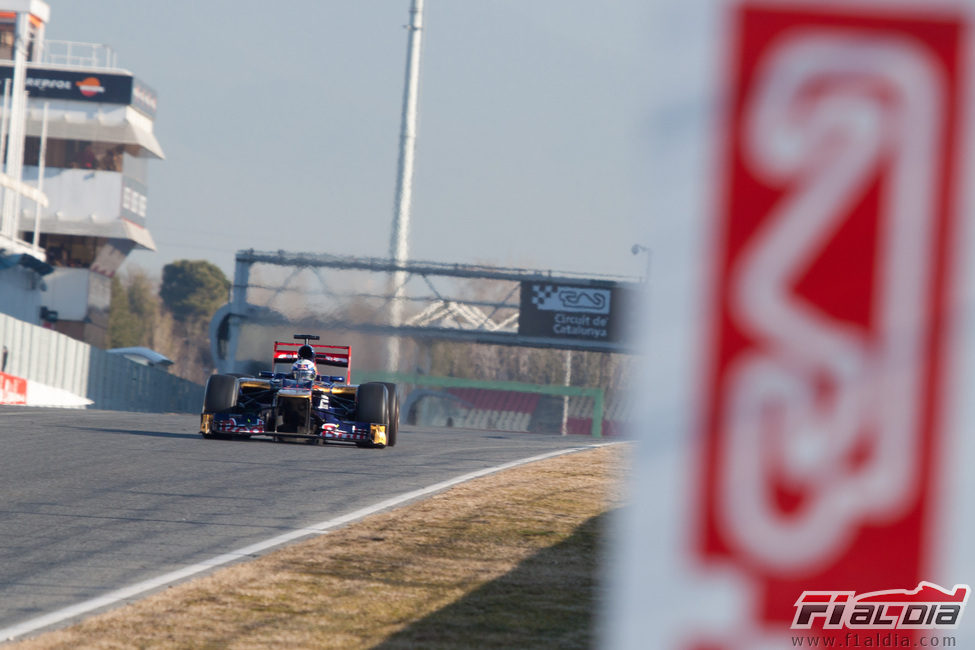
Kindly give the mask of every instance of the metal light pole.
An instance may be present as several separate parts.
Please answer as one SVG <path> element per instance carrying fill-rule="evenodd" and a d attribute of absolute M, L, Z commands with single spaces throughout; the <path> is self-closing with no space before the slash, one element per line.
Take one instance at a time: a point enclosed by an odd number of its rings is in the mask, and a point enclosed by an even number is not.
<path fill-rule="evenodd" d="M 410 23 L 407 27 L 409 34 L 405 84 L 402 111 L 400 145 L 394 215 L 391 234 L 390 257 L 397 266 L 402 266 L 409 259 L 409 232 L 415 152 L 420 57 L 421 51 L 423 0 L 412 0 Z M 407 277 L 405 271 L 395 271 L 390 278 L 390 290 L 392 297 L 389 318 L 391 326 L 398 327 L 402 321 L 404 284 Z M 394 372 L 398 370 L 400 357 L 400 340 L 392 335 L 387 342 L 387 369 Z"/>
<path fill-rule="evenodd" d="M 13 78 L 11 88 L 9 130 L 6 135 L 6 161 L 4 172 L 19 185 L 22 178 L 25 130 L 26 106 L 26 61 L 29 17 L 23 11 L 17 13 L 15 32 Z M 12 239 L 16 238 L 19 226 L 20 192 L 8 188 L 3 192 L 2 225 L 2 233 Z"/>
<path fill-rule="evenodd" d="M 572 383 L 572 374 L 573 352 L 571 349 L 564 352 L 564 385 L 569 388 Z M 568 435 L 569 401 L 569 396 L 564 394 L 563 398 L 561 427 L 560 430 L 563 436 Z"/>
<path fill-rule="evenodd" d="M 39 193 L 43 193 L 46 159 L 49 101 L 45 101 L 43 106 L 42 129 L 40 140 L 37 189 Z M 34 220 L 32 246 L 35 254 L 40 255 L 40 239 L 41 203 L 35 200 L 34 207 Z"/>

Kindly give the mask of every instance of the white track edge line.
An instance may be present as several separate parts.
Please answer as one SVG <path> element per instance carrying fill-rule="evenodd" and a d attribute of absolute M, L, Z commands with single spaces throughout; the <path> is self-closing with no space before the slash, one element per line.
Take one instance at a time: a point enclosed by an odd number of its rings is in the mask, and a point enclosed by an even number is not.
<path fill-rule="evenodd" d="M 0 643 L 6 643 L 26 634 L 45 628 L 102 608 L 111 606 L 184 579 L 268 550 L 303 537 L 323 534 L 334 528 L 353 522 L 379 512 L 468 481 L 519 466 L 567 454 L 620 443 L 610 442 L 565 449 L 518 460 L 466 474 L 422 488 L 401 494 L 372 505 L 305 528 L 297 529 L 288 532 L 128 586 L 108 593 L 103 596 L 81 602 L 0 630 Z"/>

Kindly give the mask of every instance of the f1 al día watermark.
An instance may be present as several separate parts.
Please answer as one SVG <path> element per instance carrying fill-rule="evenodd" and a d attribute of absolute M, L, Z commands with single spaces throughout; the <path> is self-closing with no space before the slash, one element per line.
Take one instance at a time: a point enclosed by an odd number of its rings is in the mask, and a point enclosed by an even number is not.
<path fill-rule="evenodd" d="M 953 636 L 928 635 L 916 639 L 906 636 L 906 632 L 889 631 L 885 632 L 851 632 L 847 631 L 845 637 L 823 637 L 810 635 L 806 636 L 801 635 L 792 637 L 792 648 L 799 648 L 957 648 L 957 639 Z"/>
<path fill-rule="evenodd" d="M 795 615 L 791 625 L 792 630 L 820 630 L 832 632 L 824 635 L 793 636 L 793 647 L 956 647 L 952 636 L 938 636 L 930 632 L 958 629 L 971 590 L 968 585 L 956 585 L 950 590 L 922 580 L 914 590 L 897 589 L 857 593 L 853 591 L 803 591 L 795 603 Z M 927 630 L 928 634 L 916 631 Z"/>

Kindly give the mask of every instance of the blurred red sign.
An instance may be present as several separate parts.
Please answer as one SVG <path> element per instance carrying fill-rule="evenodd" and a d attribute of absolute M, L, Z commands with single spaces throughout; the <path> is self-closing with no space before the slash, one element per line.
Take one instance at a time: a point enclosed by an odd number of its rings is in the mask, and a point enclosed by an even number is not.
<path fill-rule="evenodd" d="M 27 390 L 27 382 L 24 378 L 17 377 L 0 372 L 0 404 L 18 404 L 22 405 L 26 404 Z"/>
<path fill-rule="evenodd" d="M 712 295 L 716 301 L 707 370 L 698 551 L 707 564 L 734 566 L 756 586 L 755 628 L 787 631 L 797 597 L 806 590 L 877 590 L 912 587 L 922 581 L 931 550 L 932 487 L 939 433 L 946 339 L 943 313 L 951 278 L 950 242 L 956 226 L 963 40 L 964 22 L 960 15 L 898 8 L 755 3 L 740 4 L 734 13 L 729 102 Z"/>

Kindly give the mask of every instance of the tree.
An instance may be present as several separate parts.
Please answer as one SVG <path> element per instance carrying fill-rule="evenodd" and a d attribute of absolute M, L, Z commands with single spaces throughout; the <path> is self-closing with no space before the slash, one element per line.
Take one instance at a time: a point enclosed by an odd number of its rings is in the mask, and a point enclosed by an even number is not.
<path fill-rule="evenodd" d="M 138 344 L 147 346 L 151 348 L 155 347 L 153 341 L 153 335 L 158 319 L 160 308 L 159 300 L 152 282 L 142 269 L 133 269 L 129 274 L 127 285 L 127 293 L 129 309 L 136 321 Z"/>
<path fill-rule="evenodd" d="M 218 267 L 205 260 L 180 260 L 165 265 L 159 295 L 176 320 L 183 322 L 209 318 L 223 304 L 227 301 L 230 282 Z"/>
<path fill-rule="evenodd" d="M 127 273 L 118 275 L 112 278 L 109 318 L 108 347 L 146 346 L 172 359 L 174 364 L 168 369 L 171 374 L 199 383 L 204 383 L 213 370 L 213 361 L 209 352 L 208 327 L 210 314 L 185 316 L 185 320 L 177 321 L 164 303 L 161 295 L 160 282 L 136 266 L 131 266 Z M 219 279 L 223 275 L 211 274 Z"/>
<path fill-rule="evenodd" d="M 141 327 L 137 316 L 132 313 L 129 300 L 128 291 L 116 275 L 111 282 L 111 299 L 109 315 L 108 336 L 108 348 L 136 346 L 140 344 Z"/>
<path fill-rule="evenodd" d="M 145 346 L 155 348 L 155 334 L 159 327 L 159 319 L 162 306 L 152 281 L 143 270 L 136 268 L 125 278 L 113 277 L 111 287 L 111 303 L 109 315 L 108 347 L 119 347 Z"/>

